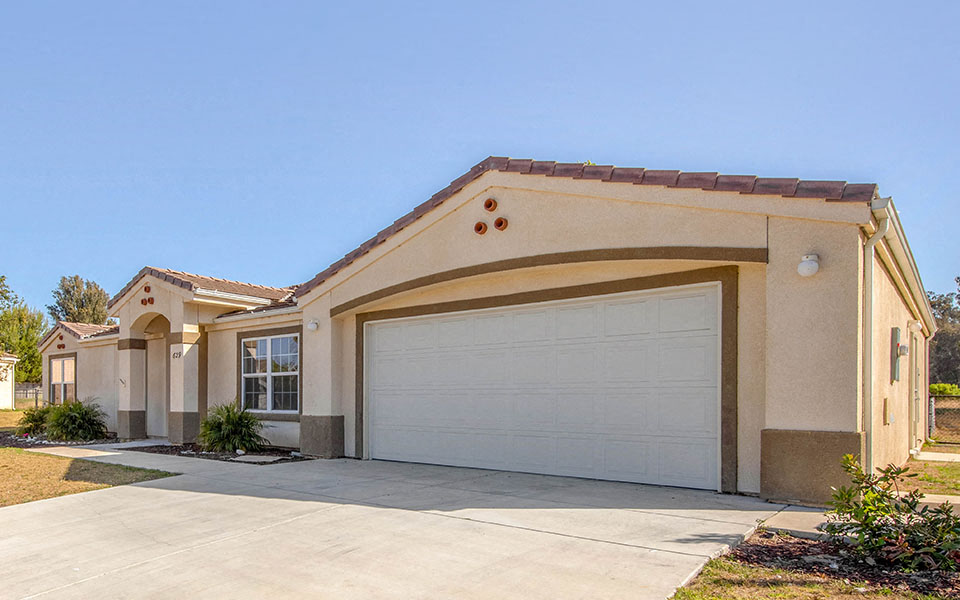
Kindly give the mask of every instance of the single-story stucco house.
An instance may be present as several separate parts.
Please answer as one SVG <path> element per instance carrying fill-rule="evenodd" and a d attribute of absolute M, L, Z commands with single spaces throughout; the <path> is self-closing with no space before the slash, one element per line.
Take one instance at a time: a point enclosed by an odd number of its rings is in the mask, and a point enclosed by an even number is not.
<path fill-rule="evenodd" d="M 877 185 L 570 164 L 490 157 L 304 284 L 268 287 L 146 266 L 108 303 L 118 327 L 61 323 L 42 341 L 44 386 L 54 399 L 97 397 L 120 438 L 167 437 L 174 442 L 193 441 L 202 418 L 216 404 L 239 402 L 265 420 L 268 440 L 312 455 L 422 462 L 708 489 L 819 503 L 845 479 L 838 465 L 843 453 L 859 454 L 869 467 L 904 462 L 926 437 L 927 343 L 937 327 L 892 200 L 879 196 Z"/>
<path fill-rule="evenodd" d="M 11 410 L 15 408 L 15 372 L 16 364 L 19 360 L 16 355 L 0 351 L 0 410 Z"/>

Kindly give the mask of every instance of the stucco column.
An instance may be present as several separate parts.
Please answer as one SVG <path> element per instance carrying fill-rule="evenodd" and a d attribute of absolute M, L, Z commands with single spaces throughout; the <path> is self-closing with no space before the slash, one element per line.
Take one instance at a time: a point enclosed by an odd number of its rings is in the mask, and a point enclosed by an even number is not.
<path fill-rule="evenodd" d="M 146 437 L 146 415 L 145 411 L 146 385 L 146 343 L 142 337 L 133 337 L 128 329 L 122 332 L 118 344 L 118 393 L 117 434 L 119 438 L 137 439 Z"/>
<path fill-rule="evenodd" d="M 171 328 L 169 350 L 170 354 L 169 385 L 170 393 L 168 438 L 171 443 L 191 443 L 196 441 L 200 422 L 199 410 L 200 334 L 195 314 L 189 307 L 184 306 L 171 322 Z"/>
<path fill-rule="evenodd" d="M 344 418 L 339 403 L 339 382 L 341 325 L 339 321 L 329 318 L 329 295 L 309 305 L 305 311 L 302 345 L 302 362 L 300 370 L 303 383 L 302 413 L 300 417 L 300 450 L 307 454 L 328 458 L 344 456 Z M 317 330 L 310 330 L 309 325 L 312 321 L 317 323 Z"/>

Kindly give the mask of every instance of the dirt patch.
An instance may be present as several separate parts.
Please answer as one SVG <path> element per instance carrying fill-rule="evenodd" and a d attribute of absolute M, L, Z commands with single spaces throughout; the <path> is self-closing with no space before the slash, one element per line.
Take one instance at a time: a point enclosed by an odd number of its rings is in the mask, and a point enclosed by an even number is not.
<path fill-rule="evenodd" d="M 187 457 L 247 464 L 276 464 L 286 462 L 295 462 L 314 459 L 293 451 L 274 448 L 268 448 L 255 453 L 244 454 L 243 456 L 259 456 L 274 457 L 278 459 L 268 463 L 241 462 L 233 459 L 239 458 L 237 454 L 231 453 L 204 452 L 198 444 L 183 444 L 181 445 L 163 445 L 130 447 L 125 450 Z"/>
<path fill-rule="evenodd" d="M 141 482 L 174 475 L 163 471 L 143 469 L 30 452 L 17 448 L 0 448 L 0 506 L 5 506 L 120 485 Z"/>
<path fill-rule="evenodd" d="M 833 580 L 850 582 L 857 581 L 866 590 L 882 588 L 895 591 L 934 594 L 944 597 L 960 597 L 960 574 L 937 571 L 921 571 L 909 573 L 899 570 L 895 566 L 865 559 L 852 552 L 850 548 L 830 542 L 809 540 L 780 535 L 769 532 L 760 532 L 731 552 L 726 558 L 737 563 L 787 571 L 791 573 L 809 574 Z"/>

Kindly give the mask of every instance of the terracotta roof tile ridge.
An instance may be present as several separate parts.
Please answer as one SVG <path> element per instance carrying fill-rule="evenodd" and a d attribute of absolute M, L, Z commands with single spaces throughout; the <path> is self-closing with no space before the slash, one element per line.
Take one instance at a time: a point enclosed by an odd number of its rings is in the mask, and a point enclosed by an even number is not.
<path fill-rule="evenodd" d="M 496 171 L 553 177 L 562 177 L 641 185 L 656 185 L 679 188 L 697 188 L 710 191 L 803 198 L 822 198 L 827 201 L 870 202 L 878 193 L 877 184 L 850 184 L 844 181 L 821 181 L 792 178 L 763 178 L 752 175 L 725 175 L 714 172 L 685 172 L 677 170 L 652 170 L 636 167 L 622 167 L 584 163 L 563 163 L 496 156 L 489 156 L 425 201 L 306 282 L 296 287 L 293 293 L 297 298 L 304 295 L 442 203 L 488 171 Z"/>
<path fill-rule="evenodd" d="M 233 284 L 278 291 L 294 291 L 289 287 L 282 287 L 270 286 L 223 278 L 206 275 L 197 274 L 168 268 L 163 268 L 149 267 L 152 269 L 175 276 L 180 276 L 186 278 L 196 278 L 207 279 L 223 283 Z"/>

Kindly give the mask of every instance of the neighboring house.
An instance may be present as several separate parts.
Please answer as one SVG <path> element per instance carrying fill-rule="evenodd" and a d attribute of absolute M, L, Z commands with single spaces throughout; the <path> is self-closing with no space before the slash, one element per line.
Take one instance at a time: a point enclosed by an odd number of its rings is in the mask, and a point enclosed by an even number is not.
<path fill-rule="evenodd" d="M 15 366 L 18 361 L 18 356 L 0 351 L 0 410 L 11 410 L 15 408 Z"/>
<path fill-rule="evenodd" d="M 200 421 L 213 406 L 238 401 L 264 419 L 270 442 L 324 457 L 348 456 L 512 470 L 759 494 L 763 497 L 818 502 L 845 480 L 838 463 L 844 453 L 860 454 L 869 466 L 903 462 L 923 443 L 926 415 L 920 404 L 927 385 L 927 343 L 936 326 L 893 203 L 878 196 L 877 185 L 553 163 L 490 157 L 305 284 L 265 287 L 146 266 L 108 304 L 120 328 L 85 329 L 62 322 L 42 343 L 45 387 L 57 397 L 99 398 L 120 437 L 167 436 L 173 442 L 194 441 Z"/>

